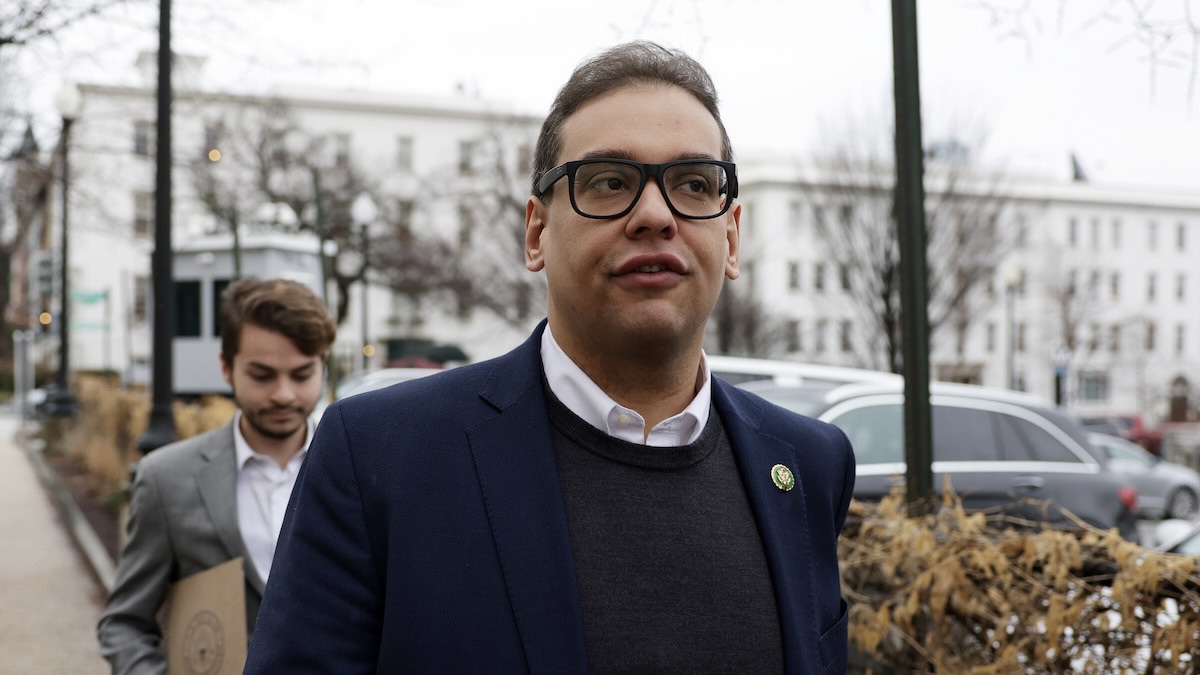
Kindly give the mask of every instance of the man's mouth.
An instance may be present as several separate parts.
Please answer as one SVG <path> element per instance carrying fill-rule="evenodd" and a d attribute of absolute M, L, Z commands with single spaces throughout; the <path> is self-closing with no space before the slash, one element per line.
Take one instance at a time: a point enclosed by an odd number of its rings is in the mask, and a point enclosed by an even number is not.
<path fill-rule="evenodd" d="M 653 273 L 665 271 L 668 269 L 666 265 L 658 264 L 653 265 L 647 265 L 636 268 L 635 271 L 639 273 Z"/>

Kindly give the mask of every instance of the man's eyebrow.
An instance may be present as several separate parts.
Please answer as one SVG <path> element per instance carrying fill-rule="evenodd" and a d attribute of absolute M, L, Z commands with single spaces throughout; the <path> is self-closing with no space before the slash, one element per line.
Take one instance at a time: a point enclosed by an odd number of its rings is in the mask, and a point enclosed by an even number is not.
<path fill-rule="evenodd" d="M 273 373 L 277 371 L 277 369 L 273 367 L 257 361 L 251 361 L 247 363 L 247 368 Z M 291 372 L 296 372 L 317 367 L 315 361 L 309 361 L 303 365 L 293 369 Z"/>
<path fill-rule="evenodd" d="M 633 154 L 626 150 L 612 149 L 596 149 L 583 154 L 578 160 L 584 160 L 606 158 L 627 160 L 628 161 L 635 161 Z M 677 160 L 688 160 L 692 159 L 703 160 L 714 160 L 717 158 L 708 153 L 700 152 L 684 152 L 676 155 L 672 161 Z"/>

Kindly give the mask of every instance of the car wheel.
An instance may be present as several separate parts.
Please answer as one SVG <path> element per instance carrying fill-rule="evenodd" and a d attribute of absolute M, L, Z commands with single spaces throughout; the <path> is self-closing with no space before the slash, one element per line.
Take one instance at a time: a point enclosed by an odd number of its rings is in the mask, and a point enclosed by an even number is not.
<path fill-rule="evenodd" d="M 1197 512 L 1197 508 L 1200 503 L 1195 492 L 1189 488 L 1182 487 L 1175 490 L 1171 495 L 1167 503 L 1166 514 L 1168 518 L 1188 520 L 1192 518 Z"/>

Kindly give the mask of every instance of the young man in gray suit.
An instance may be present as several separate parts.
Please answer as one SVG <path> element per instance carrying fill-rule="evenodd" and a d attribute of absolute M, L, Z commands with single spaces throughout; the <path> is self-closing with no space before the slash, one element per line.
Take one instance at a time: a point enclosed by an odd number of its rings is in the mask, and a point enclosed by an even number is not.
<path fill-rule="evenodd" d="M 114 674 L 166 673 L 167 663 L 157 616 L 173 582 L 239 557 L 244 557 L 247 628 L 252 632 L 287 503 L 313 431 L 312 412 L 322 392 L 326 360 L 337 329 L 322 301 L 303 285 L 293 281 L 246 279 L 231 284 L 222 295 L 222 339 L 221 368 L 238 408 L 231 422 L 222 428 L 159 448 L 140 461 L 132 490 L 128 541 L 120 556 L 116 581 L 97 629 L 102 654 L 111 663 Z"/>

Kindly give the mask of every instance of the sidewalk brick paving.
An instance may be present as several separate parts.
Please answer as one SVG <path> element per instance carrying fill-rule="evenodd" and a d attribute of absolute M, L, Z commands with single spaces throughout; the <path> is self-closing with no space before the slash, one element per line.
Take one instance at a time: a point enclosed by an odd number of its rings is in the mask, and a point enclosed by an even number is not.
<path fill-rule="evenodd" d="M 0 543 L 0 629 L 0 675 L 101 675 L 110 671 L 99 655 L 94 630 L 103 601 L 103 591 L 69 537 L 60 517 L 24 451 L 13 441 L 20 422 L 10 412 L 0 412 Z"/>

